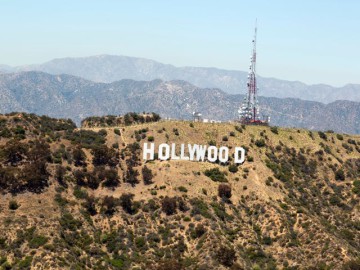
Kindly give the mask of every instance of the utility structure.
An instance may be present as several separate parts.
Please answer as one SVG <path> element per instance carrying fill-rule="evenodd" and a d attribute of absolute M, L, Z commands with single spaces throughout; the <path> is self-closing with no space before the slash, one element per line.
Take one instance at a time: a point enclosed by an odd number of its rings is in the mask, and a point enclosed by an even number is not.
<path fill-rule="evenodd" d="M 196 122 L 202 122 L 202 114 L 199 112 L 193 112 L 192 116 L 193 114 L 193 121 Z"/>
<path fill-rule="evenodd" d="M 261 119 L 260 115 L 259 106 L 257 98 L 258 90 L 257 86 L 256 69 L 256 46 L 257 30 L 257 26 L 255 26 L 254 38 L 252 41 L 253 46 L 251 59 L 248 76 L 247 77 L 247 92 L 241 105 L 238 111 L 239 122 L 243 124 L 254 125 L 269 125 L 270 116 L 262 117 L 265 119 Z"/>

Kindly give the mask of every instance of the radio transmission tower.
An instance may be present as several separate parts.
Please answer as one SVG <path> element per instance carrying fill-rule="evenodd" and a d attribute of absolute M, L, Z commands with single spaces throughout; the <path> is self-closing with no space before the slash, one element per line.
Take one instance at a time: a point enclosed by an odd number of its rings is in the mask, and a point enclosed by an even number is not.
<path fill-rule="evenodd" d="M 254 37 L 252 41 L 253 46 L 250 65 L 249 67 L 249 71 L 247 79 L 247 93 L 244 98 L 243 102 L 240 107 L 238 111 L 239 117 L 239 121 L 244 124 L 257 125 L 268 125 L 269 119 L 267 116 L 265 120 L 261 120 L 260 116 L 258 100 L 257 99 L 257 95 L 258 87 L 257 89 L 256 66 L 256 47 L 257 29 L 257 25 L 255 25 L 255 30 Z"/>

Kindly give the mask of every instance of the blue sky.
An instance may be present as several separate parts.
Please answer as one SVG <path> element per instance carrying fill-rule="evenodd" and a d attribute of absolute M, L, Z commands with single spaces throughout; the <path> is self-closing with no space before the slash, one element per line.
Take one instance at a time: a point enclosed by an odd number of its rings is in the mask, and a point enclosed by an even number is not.
<path fill-rule="evenodd" d="M 54 58 L 86 56 L 102 54 L 124 55 L 148 58 L 177 66 L 205 66 L 247 71 L 251 49 L 251 42 L 255 19 L 258 18 L 258 73 L 263 76 L 291 80 L 297 80 L 309 83 L 323 83 L 339 86 L 349 83 L 360 83 L 360 1 L 356 0 L 301 0 L 273 0 L 237 1 L 225 0 L 219 1 L 185 0 L 179 1 L 151 0 L 50 0 L 1 0 L 0 5 L 0 64 L 19 65 L 45 62 Z"/>

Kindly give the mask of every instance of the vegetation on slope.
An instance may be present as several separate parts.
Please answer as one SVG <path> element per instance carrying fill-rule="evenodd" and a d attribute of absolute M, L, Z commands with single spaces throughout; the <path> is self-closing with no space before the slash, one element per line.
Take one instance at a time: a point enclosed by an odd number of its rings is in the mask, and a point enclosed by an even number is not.
<path fill-rule="evenodd" d="M 263 127 L 164 121 L 152 123 L 108 128 L 76 129 L 71 121 L 24 114 L 0 116 L 1 129 L 0 150 L 0 230 L 0 266 L 4 269 L 199 269 L 359 269 L 360 232 L 359 208 L 360 190 L 360 137 L 331 133 L 313 133 L 309 131 Z M 247 161 L 238 167 L 230 160 L 228 164 L 184 161 L 141 161 L 142 143 L 150 139 L 156 143 L 195 143 L 244 147 L 247 151 Z"/>

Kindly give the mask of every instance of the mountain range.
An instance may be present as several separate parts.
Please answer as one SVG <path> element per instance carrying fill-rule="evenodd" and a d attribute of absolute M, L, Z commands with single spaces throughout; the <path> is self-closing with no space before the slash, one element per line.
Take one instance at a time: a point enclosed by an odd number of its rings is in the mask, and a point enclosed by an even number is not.
<path fill-rule="evenodd" d="M 122 80 L 110 83 L 100 83 L 94 82 L 70 75 L 55 75 L 34 71 L 27 72 L 0 74 L 0 112 L 5 113 L 15 111 L 22 111 L 58 117 L 71 118 L 79 124 L 84 117 L 96 115 L 123 114 L 130 111 L 140 112 L 145 111 L 153 111 L 158 113 L 163 117 L 182 119 L 190 119 L 193 111 L 201 111 L 204 118 L 226 121 L 236 119 L 238 106 L 243 99 L 243 95 L 232 95 L 216 88 L 200 88 L 188 82 L 178 80 L 168 81 L 158 80 L 146 81 Z M 336 101 L 328 104 L 291 98 L 284 99 L 269 97 L 260 97 L 259 100 L 263 114 L 270 115 L 272 125 L 334 131 L 353 134 L 360 133 L 360 103 L 351 101 Z"/>
<path fill-rule="evenodd" d="M 28 71 L 41 71 L 55 75 L 66 74 L 77 76 L 92 81 L 97 82 L 110 83 L 124 79 L 141 80 L 149 81 L 159 79 L 166 81 L 177 80 L 183 80 L 202 88 L 218 88 L 230 94 L 244 94 L 246 91 L 246 86 L 247 72 L 214 68 L 200 67 L 176 67 L 172 65 L 159 63 L 159 62 L 147 59 L 124 56 L 101 55 L 81 58 L 67 58 L 55 59 L 42 64 L 15 67 L 5 66 L 0 66 L 0 73 Z M 258 79 L 259 92 L 261 96 L 283 98 L 299 98 L 299 99 L 316 101 L 324 103 L 329 103 L 340 100 L 360 101 L 360 85 L 356 84 L 349 84 L 342 87 L 334 87 L 323 84 L 309 85 L 296 81 L 288 81 L 271 78 L 267 78 L 259 76 Z"/>

